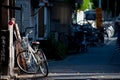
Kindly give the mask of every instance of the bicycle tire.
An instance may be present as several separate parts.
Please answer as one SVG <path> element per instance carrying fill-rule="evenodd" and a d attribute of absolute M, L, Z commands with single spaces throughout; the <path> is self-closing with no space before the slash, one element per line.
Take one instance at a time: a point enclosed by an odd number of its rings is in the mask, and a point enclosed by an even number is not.
<path fill-rule="evenodd" d="M 49 73 L 48 69 L 48 65 L 46 57 L 43 51 L 41 50 L 43 49 L 39 49 L 36 54 L 39 59 L 38 58 L 38 62 L 40 58 L 40 61 L 39 68 L 44 77 L 48 76 L 48 71 Z"/>
<path fill-rule="evenodd" d="M 28 50 L 24 50 L 24 51 L 19 52 L 17 56 L 17 62 L 18 66 L 23 72 L 28 73 L 32 73 L 30 74 L 35 73 L 37 73 L 39 69 L 39 67 L 35 62 L 32 56 L 31 55 L 30 62 L 27 62 L 29 57 L 30 52 L 29 54 Z"/>

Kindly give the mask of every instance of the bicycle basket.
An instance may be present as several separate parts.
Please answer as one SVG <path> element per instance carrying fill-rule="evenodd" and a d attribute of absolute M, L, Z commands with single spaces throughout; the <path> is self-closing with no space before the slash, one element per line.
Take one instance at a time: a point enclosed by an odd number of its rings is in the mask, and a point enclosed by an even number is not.
<path fill-rule="evenodd" d="M 28 47 L 28 39 L 25 37 L 23 37 L 22 40 L 22 44 L 21 44 L 23 49 L 27 49 Z"/>

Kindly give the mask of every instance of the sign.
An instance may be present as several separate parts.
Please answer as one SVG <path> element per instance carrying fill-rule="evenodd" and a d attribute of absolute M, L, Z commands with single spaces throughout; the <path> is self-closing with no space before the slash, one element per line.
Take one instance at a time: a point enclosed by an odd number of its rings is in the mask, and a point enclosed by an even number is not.
<path fill-rule="evenodd" d="M 100 8 L 96 8 L 96 20 L 97 28 L 100 28 L 102 25 L 102 9 Z"/>
<path fill-rule="evenodd" d="M 3 30 L 1 31 L 0 42 L 0 46 L 1 44 L 0 51 L 0 65 L 3 66 L 8 66 L 9 58 L 9 31 L 7 30 Z"/>

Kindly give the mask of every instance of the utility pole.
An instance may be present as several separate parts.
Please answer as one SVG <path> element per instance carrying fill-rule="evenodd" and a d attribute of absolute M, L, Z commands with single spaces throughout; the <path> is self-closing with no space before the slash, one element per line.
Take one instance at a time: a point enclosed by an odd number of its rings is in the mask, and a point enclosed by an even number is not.
<path fill-rule="evenodd" d="M 1 52 L 0 55 L 1 59 L 0 61 L 1 67 L 0 65 L 1 68 L 1 72 L 0 70 L 1 75 L 7 75 L 8 73 L 8 64 L 9 60 L 8 62 L 9 58 L 9 55 L 8 57 L 9 51 L 8 47 L 7 47 L 9 43 L 7 42 L 9 42 L 8 39 L 9 41 L 8 34 L 9 36 L 8 32 L 9 34 L 8 30 L 8 26 L 9 14 L 9 10 L 4 8 L 2 5 L 9 5 L 9 0 L 0 0 L 1 1 L 0 4 L 0 12 L 1 10 L 0 15 L 0 21 L 1 25 L 0 23 L 1 28 L 0 26 L 1 30 L 0 33 L 1 31 L 0 35 L 1 33 L 0 38 L 0 43 L 2 46 L 0 48 L 1 48 L 0 51 Z"/>
<path fill-rule="evenodd" d="M 107 0 L 107 13 L 109 10 L 109 0 Z"/>
<path fill-rule="evenodd" d="M 99 6 L 99 8 L 101 8 L 101 4 L 102 2 L 103 1 L 99 0 L 99 4 L 98 2 Z"/>
<path fill-rule="evenodd" d="M 2 19 L 1 21 L 2 15 L 2 2 L 0 2 L 0 25 L 2 26 L 1 24 L 2 22 L 1 23 Z M 0 29 L 1 31 L 1 26 Z"/>
<path fill-rule="evenodd" d="M 115 16 L 116 18 L 117 8 L 117 0 L 115 0 Z"/>
<path fill-rule="evenodd" d="M 75 23 L 77 23 L 77 11 L 78 3 L 76 1 L 75 6 Z"/>
<path fill-rule="evenodd" d="M 9 14 L 9 10 L 5 8 L 2 6 L 2 10 L 1 8 L 2 14 L 2 22 L 1 20 L 2 24 L 2 27 L 0 28 L 5 29 L 7 30 L 8 28 Z M 2 0 L 2 4 L 1 2 L 2 5 L 7 5 L 8 7 L 9 3 L 9 0 Z"/>
<path fill-rule="evenodd" d="M 1 31 L 0 35 L 1 33 L 0 40 L 0 45 L 1 43 L 0 52 L 0 80 L 9 80 L 7 79 L 12 80 L 14 80 L 9 78 L 13 78 L 14 74 L 14 54 L 13 39 L 13 24 L 12 26 L 8 25 L 9 19 L 11 18 L 9 17 L 14 17 L 15 14 L 14 13 L 16 9 L 19 10 L 20 10 L 22 9 L 18 7 L 14 7 L 13 2 L 16 0 L 2 0 L 1 5 L 0 3 L 1 7 L 0 5 L 1 11 L 1 15 L 0 13 L 1 21 Z M 12 22 L 10 23 L 9 24 L 14 23 Z"/>

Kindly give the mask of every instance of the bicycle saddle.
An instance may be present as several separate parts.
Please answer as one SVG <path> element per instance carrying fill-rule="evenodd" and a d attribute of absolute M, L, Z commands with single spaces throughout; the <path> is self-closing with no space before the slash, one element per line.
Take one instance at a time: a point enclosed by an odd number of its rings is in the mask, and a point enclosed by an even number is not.
<path fill-rule="evenodd" d="M 31 43 L 34 45 L 39 45 L 41 43 L 37 41 L 36 41 Z"/>

